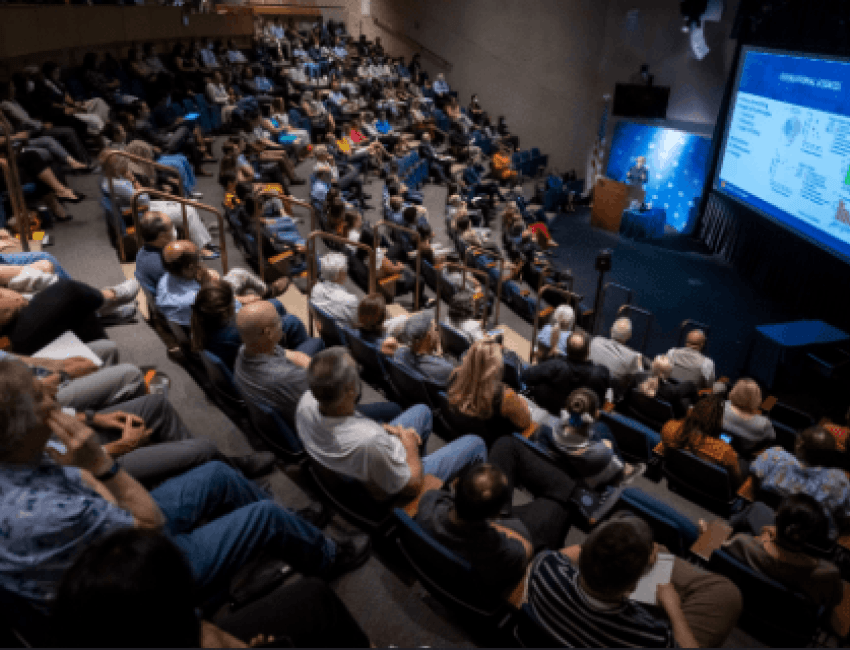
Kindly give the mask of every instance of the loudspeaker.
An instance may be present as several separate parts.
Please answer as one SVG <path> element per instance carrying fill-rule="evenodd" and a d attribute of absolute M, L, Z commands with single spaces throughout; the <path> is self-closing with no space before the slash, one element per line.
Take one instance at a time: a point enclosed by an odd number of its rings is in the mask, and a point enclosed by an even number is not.
<path fill-rule="evenodd" d="M 595 269 L 600 272 L 608 272 L 612 267 L 612 251 L 609 249 L 604 249 L 598 253 L 595 263 Z"/>

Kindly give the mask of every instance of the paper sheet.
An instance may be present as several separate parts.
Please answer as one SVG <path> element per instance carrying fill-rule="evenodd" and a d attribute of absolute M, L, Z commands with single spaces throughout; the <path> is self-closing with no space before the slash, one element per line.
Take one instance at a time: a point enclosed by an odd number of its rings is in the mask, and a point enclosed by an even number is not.
<path fill-rule="evenodd" d="M 38 358 L 58 360 L 63 360 L 74 357 L 83 357 L 92 361 L 95 365 L 99 367 L 103 365 L 102 360 L 71 331 L 66 331 L 65 333 L 43 348 L 31 356 Z"/>
<path fill-rule="evenodd" d="M 666 584 L 670 582 L 673 569 L 674 556 L 671 554 L 659 553 L 655 564 L 650 572 L 642 577 L 638 583 L 635 591 L 630 594 L 629 599 L 649 605 L 657 605 L 657 586 L 660 584 Z"/>

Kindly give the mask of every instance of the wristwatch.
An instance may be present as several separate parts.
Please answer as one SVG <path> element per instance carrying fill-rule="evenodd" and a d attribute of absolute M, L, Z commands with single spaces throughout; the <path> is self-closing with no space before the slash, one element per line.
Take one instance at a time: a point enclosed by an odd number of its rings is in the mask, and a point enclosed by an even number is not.
<path fill-rule="evenodd" d="M 85 415 L 85 423 L 89 426 L 94 426 L 95 422 L 94 421 L 96 413 L 93 409 L 87 409 L 84 411 Z"/>
<path fill-rule="evenodd" d="M 102 473 L 94 476 L 97 480 L 101 482 L 105 482 L 115 477 L 121 469 L 121 467 L 117 461 L 113 461 L 112 465 L 109 469 Z"/>

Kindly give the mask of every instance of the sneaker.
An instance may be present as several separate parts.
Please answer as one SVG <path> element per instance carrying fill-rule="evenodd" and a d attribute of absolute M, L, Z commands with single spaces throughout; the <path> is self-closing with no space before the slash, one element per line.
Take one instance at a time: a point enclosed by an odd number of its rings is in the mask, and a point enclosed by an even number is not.
<path fill-rule="evenodd" d="M 138 282 L 135 278 L 131 278 L 120 284 L 106 288 L 111 291 L 116 295 L 113 299 L 105 301 L 98 313 L 100 316 L 104 316 L 114 311 L 119 307 L 133 301 L 136 297 L 140 290 L 140 286 Z"/>
<path fill-rule="evenodd" d="M 336 539 L 336 553 L 332 563 L 325 572 L 324 576 L 327 581 L 357 568 L 366 562 L 371 552 L 371 540 L 367 534 L 356 534 L 342 539 Z"/>
<path fill-rule="evenodd" d="M 127 304 L 119 305 L 107 313 L 99 313 L 99 321 L 101 326 L 106 327 L 134 322 L 137 312 L 136 306 L 133 302 Z"/>

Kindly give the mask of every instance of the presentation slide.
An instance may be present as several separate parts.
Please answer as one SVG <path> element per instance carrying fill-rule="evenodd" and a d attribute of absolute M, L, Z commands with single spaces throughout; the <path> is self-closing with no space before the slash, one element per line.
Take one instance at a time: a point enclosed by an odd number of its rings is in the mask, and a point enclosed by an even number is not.
<path fill-rule="evenodd" d="M 744 51 L 715 184 L 717 190 L 754 208 L 759 212 L 850 262 L 850 61 L 816 58 L 800 54 L 752 49 Z"/>

